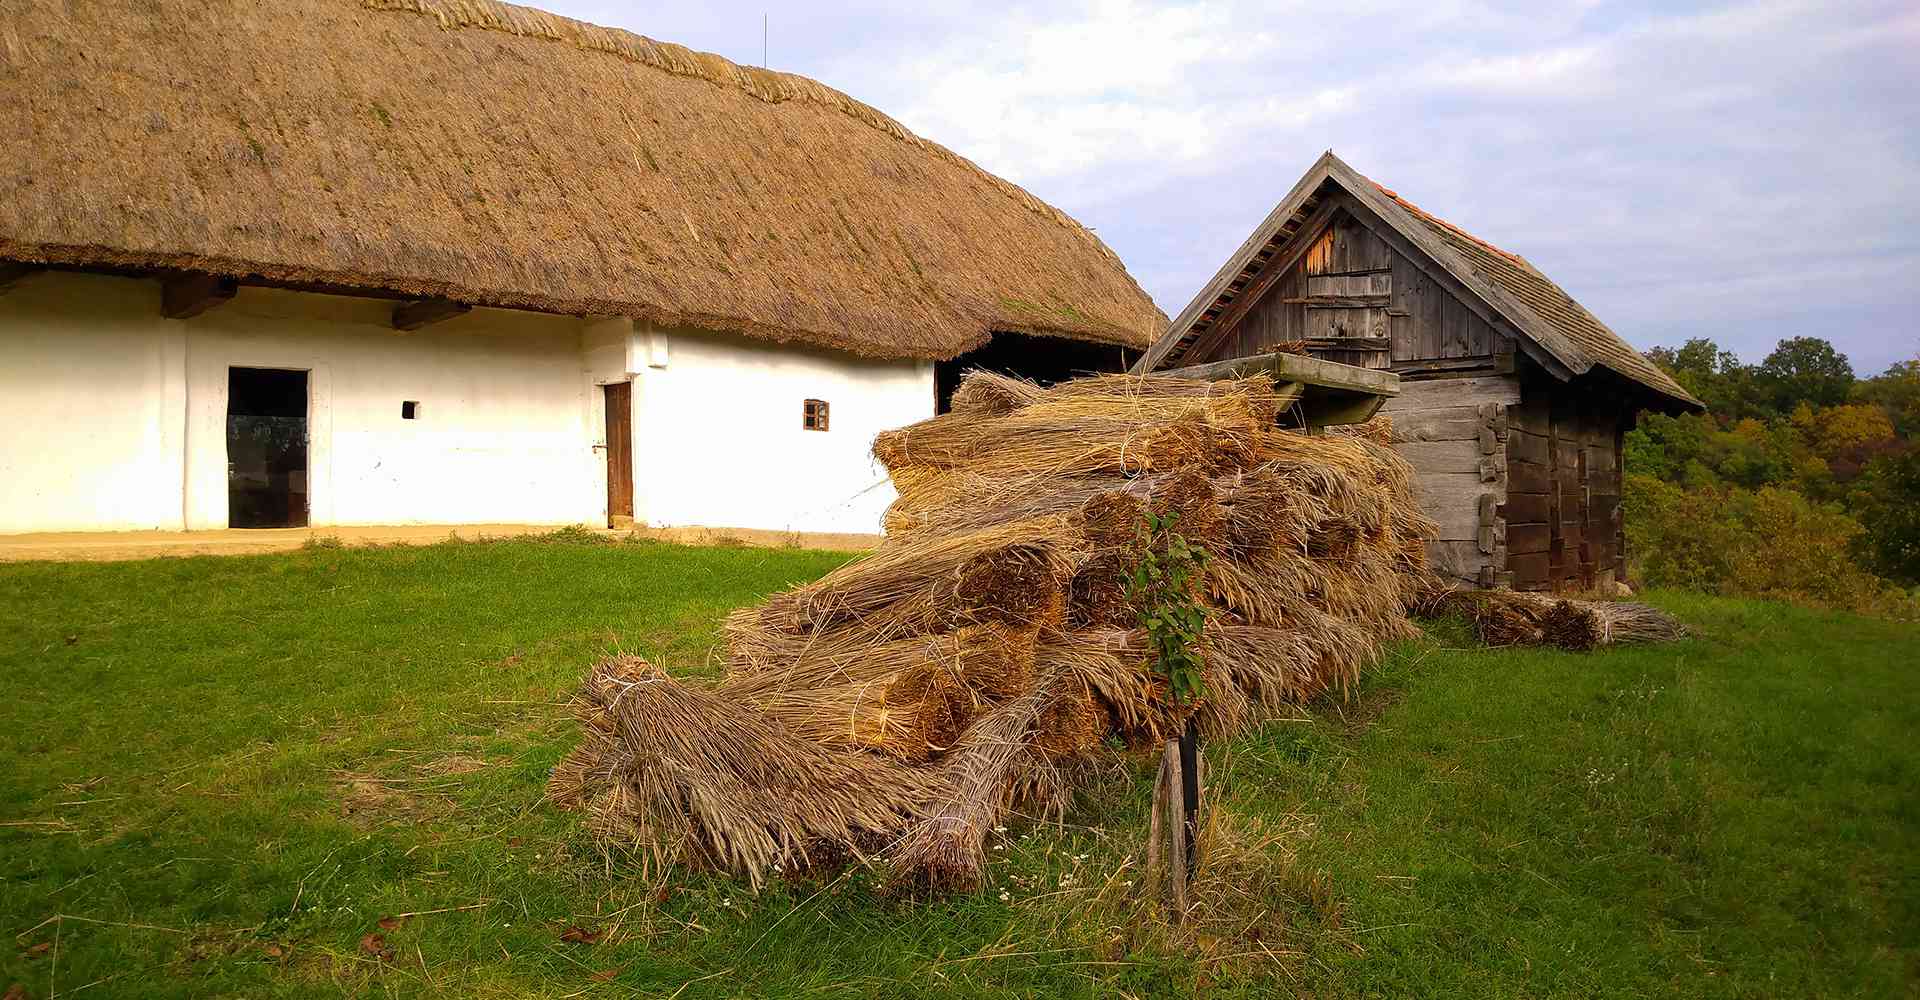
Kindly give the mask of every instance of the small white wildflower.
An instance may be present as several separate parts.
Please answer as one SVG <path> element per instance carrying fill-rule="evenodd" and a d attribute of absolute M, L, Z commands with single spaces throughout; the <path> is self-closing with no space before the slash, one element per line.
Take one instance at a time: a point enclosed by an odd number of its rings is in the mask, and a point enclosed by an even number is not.
<path fill-rule="evenodd" d="M 730 899 L 723 899 L 723 907 L 731 907 L 732 903 Z"/>

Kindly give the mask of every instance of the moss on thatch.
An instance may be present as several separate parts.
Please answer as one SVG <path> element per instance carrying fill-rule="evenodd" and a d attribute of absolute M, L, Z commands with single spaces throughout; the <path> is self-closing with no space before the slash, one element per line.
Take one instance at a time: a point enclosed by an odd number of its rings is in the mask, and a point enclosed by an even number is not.
<path fill-rule="evenodd" d="M 182 269 L 564 313 L 614 315 L 893 357 L 950 358 L 1000 330 L 1057 335 L 1143 347 L 1166 321 L 1103 243 L 1064 214 L 852 98 L 804 77 L 735 65 L 715 55 L 489 0 L 314 0 L 300 4 L 110 0 L 80 4 L 14 0 L 0 43 L 0 241 L 0 258 L 94 267 Z"/>

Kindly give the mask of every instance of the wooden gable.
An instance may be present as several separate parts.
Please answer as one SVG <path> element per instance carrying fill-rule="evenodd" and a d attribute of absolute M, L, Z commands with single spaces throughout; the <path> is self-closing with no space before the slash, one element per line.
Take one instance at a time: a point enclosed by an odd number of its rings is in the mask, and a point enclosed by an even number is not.
<path fill-rule="evenodd" d="M 1402 250 L 1334 198 L 1319 225 L 1302 227 L 1291 245 L 1271 257 L 1268 267 L 1280 269 L 1254 280 L 1255 298 L 1226 314 L 1186 355 L 1194 363 L 1261 354 L 1300 345 L 1311 355 L 1341 363 L 1406 372 L 1497 369 L 1513 351 L 1513 341 L 1484 318 L 1485 307 L 1471 308 L 1456 289 L 1433 273 L 1435 266 L 1416 263 L 1415 251 Z"/>

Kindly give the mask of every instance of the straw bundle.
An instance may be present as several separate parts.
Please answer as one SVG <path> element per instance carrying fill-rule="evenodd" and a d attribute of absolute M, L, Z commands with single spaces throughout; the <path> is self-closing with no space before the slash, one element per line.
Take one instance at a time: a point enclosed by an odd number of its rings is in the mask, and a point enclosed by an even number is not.
<path fill-rule="evenodd" d="M 1506 591 L 1456 591 L 1440 595 L 1433 610 L 1459 612 L 1469 619 L 1482 643 L 1493 646 L 1548 645 L 1581 652 L 1608 645 L 1679 640 L 1688 634 L 1684 626 L 1675 618 L 1648 605 L 1630 602 L 1592 601 L 1534 593 Z"/>
<path fill-rule="evenodd" d="M 547 791 L 553 802 L 587 809 L 598 833 L 646 846 L 657 864 L 686 859 L 746 874 L 755 883 L 773 866 L 803 867 L 815 842 L 830 843 L 859 853 L 926 810 L 944 789 L 937 777 L 877 757 L 837 754 L 789 734 L 766 717 L 717 694 L 680 685 L 638 658 L 617 658 L 601 662 L 590 673 L 574 705 L 587 739 L 555 769 Z"/>
<path fill-rule="evenodd" d="M 1431 590 L 1423 543 L 1434 531 L 1411 496 L 1412 471 L 1390 450 L 1365 437 L 1310 437 L 1277 428 L 1290 396 L 1264 377 L 1215 383 L 1154 376 L 1098 376 L 1048 387 L 976 371 L 957 388 L 954 413 L 878 436 L 874 446 L 901 495 L 888 514 L 889 539 L 874 554 L 728 618 L 729 676 L 714 690 L 694 691 L 648 673 L 646 683 L 598 671 L 581 697 L 588 738 L 553 778 L 555 800 L 591 807 L 602 832 L 647 843 L 657 853 L 752 873 L 817 857 L 866 857 L 877 845 L 902 883 L 948 889 L 978 886 L 984 878 L 985 834 L 1015 814 L 1058 811 L 1078 774 L 1111 739 L 1134 749 L 1157 745 L 1193 722 L 1210 739 L 1224 738 L 1324 691 L 1348 689 L 1384 643 L 1410 634 L 1406 608 Z M 1181 703 L 1154 669 L 1151 639 L 1130 593 L 1150 512 L 1209 553 L 1194 595 L 1204 608 L 1200 697 Z M 865 812 L 843 802 L 845 786 L 876 797 Z M 771 769 L 810 768 L 806 777 L 776 778 Z"/>

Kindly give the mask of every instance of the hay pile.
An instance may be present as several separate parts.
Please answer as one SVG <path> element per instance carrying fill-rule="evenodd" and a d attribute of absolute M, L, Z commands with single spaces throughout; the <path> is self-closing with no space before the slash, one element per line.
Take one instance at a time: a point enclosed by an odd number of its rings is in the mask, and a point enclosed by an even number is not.
<path fill-rule="evenodd" d="M 1436 606 L 1438 610 L 1456 612 L 1470 620 L 1480 641 L 1490 646 L 1550 646 L 1579 651 L 1590 650 L 1601 646 L 1678 640 L 1688 633 L 1677 619 L 1649 605 L 1627 602 L 1582 600 L 1535 593 L 1507 591 L 1454 591 L 1441 596 Z"/>
<path fill-rule="evenodd" d="M 981 884 L 988 832 L 1014 817 L 1056 814 L 1086 767 L 1116 747 L 1149 748 L 1179 733 L 1191 717 L 1209 739 L 1225 738 L 1289 705 L 1353 683 L 1385 641 L 1413 634 L 1405 609 L 1431 586 L 1423 564 L 1432 526 L 1413 502 L 1411 469 L 1386 446 L 1365 436 L 1307 436 L 1278 426 L 1287 399 L 1265 376 L 1215 383 L 1147 376 L 1094 376 L 1047 388 L 975 371 L 957 389 L 952 413 L 880 435 L 873 446 L 901 494 L 886 516 L 887 539 L 872 555 L 729 617 L 729 673 L 716 688 L 680 684 L 638 659 L 613 659 L 595 667 L 576 703 L 586 739 L 553 773 L 550 798 L 586 810 L 600 834 L 645 848 L 656 861 L 706 864 L 749 877 L 876 857 L 909 884 L 961 889 Z M 1178 531 L 1210 553 L 1196 598 L 1205 606 L 1203 697 L 1180 704 L 1152 668 L 1126 582 L 1138 562 L 1146 512 L 1175 515 Z"/>

